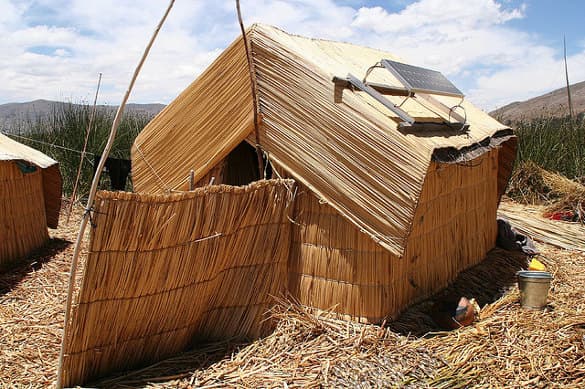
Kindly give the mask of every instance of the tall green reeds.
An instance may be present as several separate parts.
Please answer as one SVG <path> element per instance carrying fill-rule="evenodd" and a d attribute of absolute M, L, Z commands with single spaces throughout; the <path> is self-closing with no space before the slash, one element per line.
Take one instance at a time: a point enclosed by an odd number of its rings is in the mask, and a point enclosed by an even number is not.
<path fill-rule="evenodd" d="M 579 178 L 585 176 L 585 121 L 582 114 L 578 119 L 544 117 L 527 121 L 518 122 L 515 126 L 515 131 L 519 138 L 519 150 L 517 162 L 532 161 L 542 168 L 559 173 L 569 178 Z"/>
<path fill-rule="evenodd" d="M 63 180 L 63 193 L 69 195 L 72 191 L 79 164 L 85 136 L 93 106 L 86 104 L 63 103 L 55 105 L 47 117 L 24 119 L 13 132 L 16 136 L 14 139 L 41 151 L 59 162 Z M 115 108 L 99 106 L 96 111 L 88 141 L 87 152 L 83 165 L 79 186 L 78 197 L 83 197 L 89 190 L 93 174 L 94 156 L 99 156 L 104 149 L 115 114 Z M 116 140 L 111 153 L 110 157 L 129 159 L 131 146 L 136 136 L 152 117 L 142 113 L 126 112 L 122 120 Z M 101 186 L 107 188 L 105 184 Z"/>

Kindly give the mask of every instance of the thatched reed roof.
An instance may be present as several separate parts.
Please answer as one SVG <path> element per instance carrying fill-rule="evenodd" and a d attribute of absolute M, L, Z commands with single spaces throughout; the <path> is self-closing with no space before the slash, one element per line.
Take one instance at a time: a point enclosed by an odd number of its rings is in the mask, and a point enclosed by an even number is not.
<path fill-rule="evenodd" d="M 0 160 L 22 160 L 30 163 L 42 168 L 47 168 L 57 163 L 57 162 L 41 152 L 30 147 L 13 140 L 5 135 L 0 134 Z"/>
<path fill-rule="evenodd" d="M 39 151 L 15 141 L 0 133 L 0 161 L 25 161 L 42 169 L 42 178 L 47 225 L 52 228 L 57 228 L 61 203 L 62 183 L 58 162 Z"/>
<path fill-rule="evenodd" d="M 448 150 L 453 153 L 475 147 L 480 142 L 507 133 L 508 128 L 468 102 L 455 97 L 435 96 L 438 100 L 449 108 L 461 104 L 465 110 L 469 130 L 465 134 L 455 131 L 416 132 L 400 130 L 398 117 L 367 94 L 347 89 L 340 91 L 332 81 L 334 76 L 343 77 L 350 73 L 362 78 L 370 66 L 383 59 L 397 59 L 392 54 L 351 44 L 293 36 L 273 27 L 255 24 L 247 33 L 252 49 L 261 121 L 259 139 L 262 150 L 275 162 L 393 254 L 402 255 L 427 170 L 436 150 Z M 238 37 L 210 67 L 155 118 L 137 138 L 133 148 L 133 177 L 136 191 L 163 192 L 187 189 L 189 170 L 194 169 L 196 180 L 202 177 L 218 163 L 237 145 L 244 140 L 255 143 L 250 78 L 242 37 Z M 393 103 L 401 106 L 410 116 L 427 121 L 441 121 L 445 115 L 422 100 L 397 96 L 385 96 Z M 402 86 L 389 72 L 374 68 L 367 81 Z"/>

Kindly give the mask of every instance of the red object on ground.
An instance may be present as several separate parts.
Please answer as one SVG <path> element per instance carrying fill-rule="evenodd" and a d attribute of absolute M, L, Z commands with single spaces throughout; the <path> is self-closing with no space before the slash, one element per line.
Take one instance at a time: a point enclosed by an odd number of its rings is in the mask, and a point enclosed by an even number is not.
<path fill-rule="evenodd" d="M 575 215 L 573 211 L 560 211 L 558 212 L 553 212 L 544 214 L 544 217 L 548 218 L 552 220 L 567 221 L 571 221 L 573 220 Z"/>

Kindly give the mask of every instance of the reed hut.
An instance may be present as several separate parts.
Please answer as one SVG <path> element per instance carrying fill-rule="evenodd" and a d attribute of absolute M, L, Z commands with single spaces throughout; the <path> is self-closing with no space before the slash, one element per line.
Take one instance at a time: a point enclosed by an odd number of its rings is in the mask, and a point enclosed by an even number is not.
<path fill-rule="evenodd" d="M 382 60 L 397 60 L 389 53 L 349 44 L 293 36 L 271 26 L 255 25 L 247 31 L 252 63 L 248 63 L 243 38 L 236 39 L 207 70 L 146 126 L 136 139 L 132 149 L 133 182 L 136 193 L 101 193 L 97 195 L 84 274 L 66 331 L 61 376 L 66 386 L 79 385 L 106 374 L 154 362 L 193 346 L 200 339 L 262 336 L 271 327 L 263 314 L 273 305 L 273 296 L 289 293 L 303 304 L 319 309 L 332 309 L 352 319 L 373 323 L 394 317 L 408 305 L 446 286 L 459 272 L 480 262 L 496 244 L 496 210 L 510 174 L 517 145 L 512 131 L 454 93 L 441 94 L 403 88 L 403 81 L 381 66 Z M 257 94 L 258 126 L 255 122 L 252 86 Z M 261 152 L 264 168 L 259 170 L 257 150 Z"/>
<path fill-rule="evenodd" d="M 4 269 L 44 244 L 48 239 L 47 227 L 57 228 L 60 208 L 62 183 L 58 163 L 52 159 L 40 152 L 0 134 L 0 214 L 2 218 L 0 225 L 0 269 Z"/>
<path fill-rule="evenodd" d="M 254 149 L 256 145 L 262 150 L 273 175 L 295 179 L 297 186 L 288 273 L 289 291 L 303 303 L 318 308 L 328 308 L 365 321 L 377 321 L 394 316 L 407 306 L 447 285 L 461 271 L 480 262 L 496 241 L 496 209 L 508 181 L 515 156 L 516 139 L 511 130 L 459 96 L 423 93 L 399 94 L 403 81 L 378 65 L 381 59 L 401 61 L 390 53 L 351 44 L 293 36 L 271 26 L 255 25 L 246 32 L 252 49 L 253 81 L 258 96 L 259 130 L 255 133 L 250 74 L 242 38 L 232 43 L 207 70 L 172 102 L 139 134 L 132 149 L 134 186 L 138 192 L 161 193 L 188 189 L 190 170 L 199 184 L 242 184 L 259 178 Z M 368 76 L 367 82 L 402 111 L 394 112 L 367 91 L 348 85 L 345 75 Z M 465 117 L 460 127 L 451 125 L 456 112 Z M 413 126 L 404 126 L 401 112 L 415 119 Z"/>

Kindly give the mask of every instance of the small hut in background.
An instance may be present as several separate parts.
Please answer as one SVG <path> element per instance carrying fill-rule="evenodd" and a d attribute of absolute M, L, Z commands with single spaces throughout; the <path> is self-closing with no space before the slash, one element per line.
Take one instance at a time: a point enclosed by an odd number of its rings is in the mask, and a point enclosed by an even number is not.
<path fill-rule="evenodd" d="M 4 135 L 0 134 L 0 214 L 2 218 L 0 222 L 0 270 L 12 265 L 16 262 L 44 244 L 48 239 L 47 227 L 57 228 L 61 202 L 62 182 L 58 163 L 41 152 L 15 141 Z"/>

